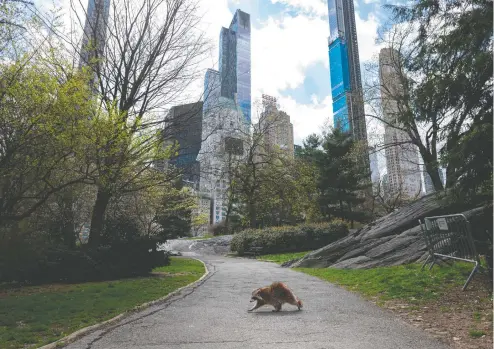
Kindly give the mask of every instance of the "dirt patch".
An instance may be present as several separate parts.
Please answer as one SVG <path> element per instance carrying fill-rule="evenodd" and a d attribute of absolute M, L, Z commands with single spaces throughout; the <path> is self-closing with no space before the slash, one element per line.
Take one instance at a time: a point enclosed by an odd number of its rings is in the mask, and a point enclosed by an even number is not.
<path fill-rule="evenodd" d="M 52 292 L 68 292 L 74 288 L 74 284 L 47 284 L 49 285 L 31 286 L 24 286 L 4 285 L 0 290 L 0 298 L 5 298 L 11 296 L 26 296 L 35 294 L 39 293 Z"/>
<path fill-rule="evenodd" d="M 461 287 L 449 287 L 438 300 L 430 301 L 406 302 L 397 300 L 387 301 L 378 304 L 392 311 L 409 323 L 428 332 L 433 336 L 457 349 L 493 349 L 493 313 L 492 292 L 488 286 L 490 281 L 478 274 L 466 290 L 462 292 Z"/>

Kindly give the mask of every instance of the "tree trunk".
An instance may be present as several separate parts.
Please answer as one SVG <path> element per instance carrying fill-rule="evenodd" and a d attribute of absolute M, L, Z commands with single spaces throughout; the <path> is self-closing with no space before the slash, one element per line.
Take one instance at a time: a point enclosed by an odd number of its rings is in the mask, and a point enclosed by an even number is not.
<path fill-rule="evenodd" d="M 430 177 L 434 187 L 435 192 L 436 191 L 442 191 L 444 188 L 443 183 L 439 175 L 439 169 L 435 166 L 431 164 L 426 164 L 427 173 L 428 173 Z"/>
<path fill-rule="evenodd" d="M 99 187 L 95 203 L 93 209 L 91 220 L 91 224 L 89 240 L 88 242 L 89 246 L 96 247 L 100 245 L 101 241 L 101 236 L 104 224 L 104 219 L 107 207 L 109 203 L 111 196 L 107 191 Z"/>
<path fill-rule="evenodd" d="M 437 158 L 430 154 L 422 144 L 418 146 L 420 154 L 424 162 L 425 168 L 431 179 L 434 187 L 435 191 L 442 191 L 444 188 L 443 184 L 440 179 L 437 165 Z"/>
<path fill-rule="evenodd" d="M 257 214 L 256 213 L 255 205 L 251 203 L 248 204 L 248 208 L 250 223 L 250 227 L 254 229 L 256 228 L 257 219 L 256 218 Z"/>
<path fill-rule="evenodd" d="M 452 188 L 450 187 L 454 186 L 456 179 L 455 172 L 454 168 L 450 165 L 448 165 L 446 169 L 446 187 L 448 188 Z"/>
<path fill-rule="evenodd" d="M 69 188 L 64 192 L 62 194 L 62 203 L 61 207 L 62 221 L 62 237 L 65 245 L 70 249 L 74 249 L 76 245 L 75 225 L 74 220 L 75 220 L 73 206 L 73 193 L 71 188 Z"/>

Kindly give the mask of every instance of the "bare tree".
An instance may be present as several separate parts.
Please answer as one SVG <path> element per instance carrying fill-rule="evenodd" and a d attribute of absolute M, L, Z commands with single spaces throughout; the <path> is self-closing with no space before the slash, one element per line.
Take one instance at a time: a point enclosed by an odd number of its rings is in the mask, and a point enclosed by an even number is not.
<path fill-rule="evenodd" d="M 162 112 L 173 104 L 181 101 L 185 90 L 198 76 L 197 66 L 208 47 L 203 34 L 198 28 L 197 3 L 189 0 L 146 0 L 137 2 L 130 0 L 114 0 L 108 14 L 108 19 L 101 15 L 84 33 L 91 39 L 82 50 L 91 50 L 91 54 L 81 56 L 90 58 L 85 63 L 94 75 L 94 84 L 101 102 L 101 107 L 110 123 L 111 131 L 95 141 L 98 145 L 93 152 L 99 175 L 96 179 L 98 190 L 91 220 L 90 244 L 98 246 L 103 225 L 106 209 L 112 196 L 118 193 L 139 190 L 175 178 L 175 174 L 164 177 L 162 173 L 152 170 L 152 165 L 156 162 L 163 140 L 162 133 L 156 129 L 163 123 Z M 74 9 L 83 3 L 72 3 Z M 104 46 L 98 42 L 104 38 Z M 102 27 L 105 31 L 104 35 L 100 32 Z M 83 27 L 83 21 L 79 19 L 79 23 Z"/>
<path fill-rule="evenodd" d="M 438 174 L 440 141 L 449 119 L 448 115 L 450 111 L 433 104 L 431 100 L 424 104 L 417 92 L 417 86 L 423 79 L 423 74 L 432 74 L 435 68 L 434 61 L 422 62 L 423 66 L 422 74 L 418 74 L 409 68 L 414 64 L 418 52 L 413 43 L 413 39 L 416 34 L 413 27 L 395 26 L 391 31 L 384 34 L 381 39 L 386 48 L 381 51 L 381 58 L 378 64 L 371 64 L 366 67 L 374 78 L 367 81 L 365 89 L 367 107 L 367 116 L 377 119 L 384 124 L 386 128 L 394 130 L 396 134 L 407 135 L 396 139 L 386 140 L 377 147 L 381 150 L 392 148 L 399 148 L 402 153 L 413 152 L 413 148 L 417 147 L 423 162 L 424 167 L 429 174 L 436 190 L 443 190 L 443 185 Z M 422 162 L 412 159 L 407 160 L 418 166 Z"/>
<path fill-rule="evenodd" d="M 402 184 L 396 190 L 390 190 L 385 183 L 382 178 L 378 183 L 375 184 L 372 196 L 373 207 L 376 211 L 382 209 L 386 213 L 390 213 L 403 206 L 418 199 L 421 195 L 421 191 L 416 192 L 415 195 L 411 195 L 404 189 Z"/>

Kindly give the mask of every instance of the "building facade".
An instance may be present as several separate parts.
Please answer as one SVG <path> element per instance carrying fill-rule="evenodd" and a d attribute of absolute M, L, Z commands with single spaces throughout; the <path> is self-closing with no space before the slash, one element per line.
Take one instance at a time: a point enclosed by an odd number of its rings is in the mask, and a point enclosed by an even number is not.
<path fill-rule="evenodd" d="M 219 97 L 219 107 L 214 109 L 214 112 L 203 115 L 203 129 L 202 127 L 203 140 L 198 159 L 200 163 L 200 189 L 201 195 L 208 195 L 211 199 L 211 207 L 212 223 L 217 223 L 222 221 L 226 218 L 228 198 L 229 179 L 230 167 L 244 156 L 247 149 L 244 145 L 248 140 L 248 130 L 245 125 L 243 112 L 239 106 L 233 101 L 224 97 Z"/>
<path fill-rule="evenodd" d="M 383 116 L 385 123 L 385 149 L 386 163 L 388 178 L 388 195 L 393 196 L 399 195 L 404 199 L 411 199 L 416 198 L 421 194 L 422 190 L 421 173 L 419 167 L 419 156 L 417 147 L 411 143 L 410 137 L 400 126 L 400 107 L 397 101 L 397 97 L 402 93 L 402 89 L 399 78 L 398 52 L 389 48 L 384 48 L 380 50 L 379 59 L 379 69 L 381 89 L 381 101 Z"/>
<path fill-rule="evenodd" d="M 168 160 L 168 164 L 179 168 L 182 172 L 182 180 L 185 182 L 193 183 L 192 187 L 196 189 L 199 187 L 200 173 L 200 164 L 197 160 L 198 155 L 201 148 L 202 136 L 203 102 L 196 102 L 172 107 L 165 119 L 165 124 L 163 132 L 165 146 L 175 144 L 178 148 L 176 153 Z"/>
<path fill-rule="evenodd" d="M 84 28 L 80 55 L 79 68 L 91 64 L 94 59 L 104 57 L 104 52 L 106 37 L 106 30 L 108 23 L 111 0 L 89 0 L 86 15 L 87 15 Z"/>
<path fill-rule="evenodd" d="M 220 72 L 216 70 L 211 69 L 207 69 L 205 76 L 204 83 L 203 109 L 203 115 L 209 114 L 213 112 L 215 108 L 218 108 L 219 102 L 219 98 L 221 95 L 221 83 Z"/>
<path fill-rule="evenodd" d="M 251 51 L 250 38 L 251 34 L 250 21 L 250 15 L 240 10 L 237 10 L 228 28 L 222 28 L 220 32 L 219 55 L 219 65 L 218 70 L 208 69 L 205 76 L 204 87 L 204 98 L 202 128 L 202 146 L 198 157 L 200 164 L 200 189 L 201 195 L 209 195 L 211 202 L 211 223 L 217 223 L 222 221 L 226 218 L 228 200 L 229 166 L 244 156 L 247 149 L 244 145 L 249 140 L 251 120 Z"/>
<path fill-rule="evenodd" d="M 263 94 L 262 97 L 263 110 L 258 124 L 254 127 L 257 133 L 258 131 L 262 139 L 262 146 L 260 151 L 269 152 L 280 152 L 286 154 L 287 157 L 292 158 L 294 157 L 294 148 L 293 125 L 290 121 L 290 116 L 285 112 L 278 109 L 276 98 L 274 97 Z"/>
<path fill-rule="evenodd" d="M 238 9 L 235 13 L 229 28 L 222 28 L 220 34 L 219 70 L 221 82 L 221 96 L 229 99 L 236 100 L 242 111 L 244 117 L 245 123 L 251 124 L 251 38 L 250 15 Z"/>
<path fill-rule="evenodd" d="M 352 134 L 356 140 L 362 140 L 367 142 L 367 136 L 362 91 L 360 66 L 355 18 L 354 4 L 352 0 L 328 0 L 328 6 L 330 35 L 328 39 L 331 83 L 333 104 L 333 112 L 334 126 Z"/>

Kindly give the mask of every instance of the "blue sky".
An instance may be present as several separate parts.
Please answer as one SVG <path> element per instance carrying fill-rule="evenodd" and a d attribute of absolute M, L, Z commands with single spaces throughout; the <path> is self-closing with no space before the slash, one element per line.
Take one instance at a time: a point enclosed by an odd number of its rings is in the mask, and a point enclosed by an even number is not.
<path fill-rule="evenodd" d="M 252 34 L 251 38 L 252 72 L 252 94 L 253 102 L 265 93 L 277 98 L 281 108 L 289 114 L 294 127 L 295 144 L 299 144 L 311 133 L 318 133 L 332 123 L 332 113 L 327 38 L 329 34 L 329 27 L 327 15 L 327 0 L 198 0 L 200 13 L 203 17 L 202 28 L 214 47 L 200 69 L 217 68 L 219 34 L 222 26 L 228 27 L 236 9 L 241 9 L 251 15 Z M 376 59 L 380 48 L 376 43 L 378 28 L 386 22 L 389 14 L 382 6 L 390 0 L 355 0 L 357 30 L 361 65 Z M 50 8 L 54 3 L 68 12 L 70 8 L 70 0 L 34 0 L 38 7 Z M 374 120 L 368 120 L 368 131 L 370 144 L 375 143 L 372 137 L 379 139 L 383 133 L 382 127 Z M 200 78 L 191 90 L 198 95 L 202 94 L 203 82 Z M 88 0 L 81 0 L 85 6 Z M 395 3 L 404 0 L 391 0 Z M 256 108 L 253 104 L 253 115 Z"/>
<path fill-rule="evenodd" d="M 259 98 L 262 92 L 277 97 L 282 109 L 289 113 L 294 125 L 295 143 L 299 144 L 311 132 L 320 132 L 322 126 L 332 124 L 329 65 L 327 38 L 329 31 L 326 0 L 225 0 L 228 10 L 232 15 L 237 7 L 251 14 L 252 34 L 252 92 L 254 98 Z M 375 59 L 380 47 L 375 43 L 379 26 L 385 23 L 390 13 L 381 7 L 390 0 L 355 0 L 355 7 L 361 64 Z M 370 128 L 373 129 L 372 120 L 369 120 Z M 223 26 L 228 26 L 229 22 L 225 22 Z"/>

